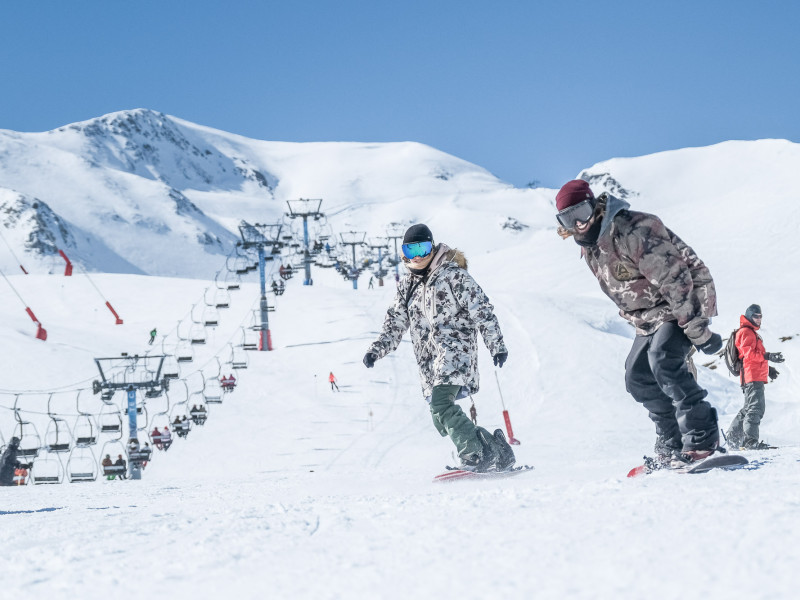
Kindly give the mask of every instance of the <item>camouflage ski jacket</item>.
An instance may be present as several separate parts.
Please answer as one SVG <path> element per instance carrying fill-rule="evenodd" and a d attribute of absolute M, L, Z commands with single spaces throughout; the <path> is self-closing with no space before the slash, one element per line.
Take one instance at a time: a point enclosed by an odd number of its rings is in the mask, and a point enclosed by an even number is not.
<path fill-rule="evenodd" d="M 479 329 L 484 341 L 492 356 L 506 351 L 498 321 L 487 296 L 467 271 L 467 261 L 462 251 L 440 244 L 434 250 L 435 254 L 426 277 L 407 272 L 399 281 L 395 298 L 386 315 L 380 337 L 370 346 L 369 351 L 382 358 L 397 348 L 406 330 L 410 329 L 412 342 L 420 374 L 423 394 L 428 400 L 435 385 L 461 385 L 462 393 L 475 394 L 479 388 L 477 333 Z"/>
<path fill-rule="evenodd" d="M 638 335 L 651 335 L 666 321 L 676 321 L 694 345 L 704 344 L 713 335 L 709 328 L 710 319 L 717 314 L 715 287 L 709 270 L 690 247 L 653 215 L 628 210 L 630 204 L 604 192 L 598 199 L 598 210 L 604 215 L 597 244 L 585 249 L 584 256 L 589 267 L 597 278 L 604 293 L 612 299 L 620 309 L 619 314 L 635 326 Z"/>

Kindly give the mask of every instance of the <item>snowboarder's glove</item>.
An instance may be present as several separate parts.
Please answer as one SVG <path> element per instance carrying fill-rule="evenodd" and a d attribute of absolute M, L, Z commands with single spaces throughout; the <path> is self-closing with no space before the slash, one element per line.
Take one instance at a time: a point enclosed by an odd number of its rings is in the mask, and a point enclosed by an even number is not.
<path fill-rule="evenodd" d="M 502 368 L 508 357 L 508 352 L 501 352 L 493 356 L 494 365 Z"/>
<path fill-rule="evenodd" d="M 769 368 L 769 377 L 771 381 L 776 379 L 778 377 L 779 373 L 776 368 L 775 368 L 771 366 Z"/>
<path fill-rule="evenodd" d="M 722 339 L 720 334 L 713 333 L 709 339 L 705 343 L 697 345 L 696 346 L 699 350 L 708 355 L 713 354 L 719 351 L 722 347 Z"/>
<path fill-rule="evenodd" d="M 773 353 L 766 352 L 764 355 L 764 359 L 771 362 L 778 363 L 783 363 L 785 360 L 781 352 Z"/>
<path fill-rule="evenodd" d="M 369 352 L 364 355 L 363 361 L 364 365 L 368 368 L 372 368 L 377 360 L 378 360 L 378 356 L 373 352 Z"/>

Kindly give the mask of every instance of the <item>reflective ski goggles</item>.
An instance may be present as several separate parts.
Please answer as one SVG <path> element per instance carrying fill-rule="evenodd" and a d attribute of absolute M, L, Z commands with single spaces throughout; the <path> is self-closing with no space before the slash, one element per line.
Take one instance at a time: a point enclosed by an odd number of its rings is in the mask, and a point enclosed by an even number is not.
<path fill-rule="evenodd" d="M 402 245 L 402 250 L 404 257 L 410 260 L 416 257 L 424 257 L 429 255 L 432 250 L 432 242 L 427 241 L 403 244 Z"/>
<path fill-rule="evenodd" d="M 591 219 L 595 211 L 595 207 L 591 199 L 587 199 L 577 204 L 564 209 L 557 214 L 557 219 L 561 226 L 570 231 L 575 229 L 576 222 L 586 223 Z"/>

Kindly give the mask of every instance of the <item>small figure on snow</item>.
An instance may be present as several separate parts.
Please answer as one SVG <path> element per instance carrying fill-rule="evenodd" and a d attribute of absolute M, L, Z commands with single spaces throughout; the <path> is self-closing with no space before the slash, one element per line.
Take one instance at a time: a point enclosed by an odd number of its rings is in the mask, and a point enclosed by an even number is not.
<path fill-rule="evenodd" d="M 655 449 L 659 463 L 677 467 L 709 456 L 718 448 L 719 436 L 716 411 L 705 398 L 708 394 L 692 377 L 686 359 L 692 345 L 706 354 L 715 354 L 722 346 L 721 336 L 709 329 L 711 318 L 717 314 L 715 287 L 709 270 L 691 248 L 669 229 L 656 216 L 631 210 L 628 203 L 605 192 L 596 198 L 585 180 L 573 180 L 563 186 L 556 196 L 558 232 L 563 239 L 572 237 L 582 249 L 582 255 L 591 271 L 599 281 L 602 291 L 616 303 L 622 316 L 636 328 L 636 336 L 626 362 L 626 388 L 648 411 L 658 433 Z"/>
<path fill-rule="evenodd" d="M 334 391 L 334 387 L 338 393 L 339 389 L 337 383 L 337 379 L 331 371 L 329 375 L 329 380 L 331 387 L 331 391 Z"/>
<path fill-rule="evenodd" d="M 477 412 L 476 407 L 474 401 L 472 401 L 470 409 L 470 418 L 473 423 L 473 424 L 477 425 Z"/>
<path fill-rule="evenodd" d="M 157 335 L 157 329 L 154 327 L 150 332 L 150 338 L 148 344 L 152 345 Z"/>
<path fill-rule="evenodd" d="M 370 276 L 370 278 L 368 284 L 368 289 L 374 289 L 374 276 Z"/>
<path fill-rule="evenodd" d="M 463 469 L 481 471 L 510 469 L 516 461 L 513 452 L 500 428 L 492 434 L 471 422 L 456 401 L 478 391 L 478 334 L 479 330 L 496 366 L 502 367 L 508 356 L 499 324 L 489 299 L 467 270 L 467 262 L 463 253 L 442 243 L 434 244 L 431 230 L 424 223 L 410 226 L 404 235 L 402 249 L 407 272 L 399 282 L 395 298 L 386 315 L 380 336 L 369 348 L 363 360 L 368 368 L 398 347 L 406 330 L 410 329 L 412 342 L 420 373 L 423 395 L 428 402 L 435 427 L 443 437 L 449 436 L 456 447 Z"/>
<path fill-rule="evenodd" d="M 735 448 L 762 450 L 772 448 L 759 440 L 759 426 L 765 412 L 765 385 L 770 381 L 776 379 L 779 373 L 775 367 L 769 366 L 769 362 L 784 363 L 782 353 L 766 353 L 762 338 L 756 333 L 760 328 L 762 320 L 762 311 L 759 305 L 753 304 L 747 308 L 745 314 L 740 316 L 740 327 L 735 333 L 735 345 L 742 364 L 740 372 L 740 381 L 744 397 L 744 405 L 732 422 L 726 434 L 729 445 Z"/>

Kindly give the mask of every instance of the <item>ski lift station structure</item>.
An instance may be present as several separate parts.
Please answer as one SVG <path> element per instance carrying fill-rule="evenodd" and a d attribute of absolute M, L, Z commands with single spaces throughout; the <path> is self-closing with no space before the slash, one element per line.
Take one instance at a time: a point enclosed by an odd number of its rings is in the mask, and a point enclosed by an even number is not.
<path fill-rule="evenodd" d="M 161 376 L 165 355 L 128 356 L 124 354 L 119 357 L 95 358 L 95 362 L 99 371 L 101 379 L 93 381 L 93 390 L 94 394 L 124 390 L 127 394 L 127 410 L 129 439 L 128 444 L 131 478 L 135 480 L 141 479 L 142 462 L 149 459 L 149 454 L 141 450 L 138 438 L 139 427 L 137 421 L 138 412 L 137 399 L 137 390 L 143 390 L 153 392 L 166 392 L 169 388 L 169 378 Z M 105 372 L 115 368 L 119 375 L 114 382 L 108 379 Z M 158 365 L 154 368 L 149 367 L 154 364 Z M 145 428 L 148 422 L 145 416 Z"/>

